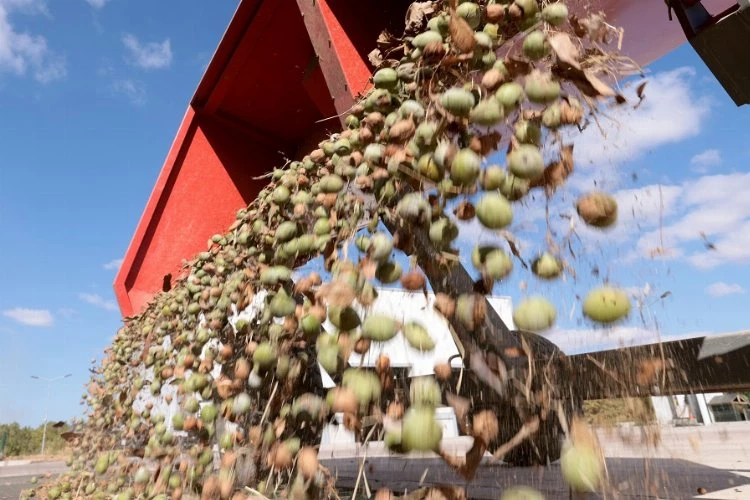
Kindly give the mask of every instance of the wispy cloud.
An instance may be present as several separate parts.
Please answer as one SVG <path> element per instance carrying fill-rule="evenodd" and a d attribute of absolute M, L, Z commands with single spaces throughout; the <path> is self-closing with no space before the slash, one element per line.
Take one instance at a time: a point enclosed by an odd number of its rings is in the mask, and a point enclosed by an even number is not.
<path fill-rule="evenodd" d="M 710 101 L 695 94 L 690 84 L 696 70 L 687 66 L 670 71 L 657 73 L 647 79 L 646 98 L 638 109 L 626 105 L 607 110 L 607 116 L 599 119 L 600 127 L 592 123 L 580 134 L 575 131 L 575 155 L 577 166 L 581 168 L 578 175 L 571 178 L 570 184 L 581 189 L 591 189 L 596 181 L 599 188 L 613 189 L 620 181 L 621 175 L 617 168 L 624 163 L 640 157 L 648 151 L 666 144 L 675 143 L 699 134 L 705 117 L 710 111 Z M 636 101 L 632 87 L 624 94 Z"/>
<path fill-rule="evenodd" d="M 173 58 L 170 39 L 168 38 L 162 42 L 151 42 L 143 43 L 135 36 L 131 34 L 127 34 L 121 39 L 127 50 L 126 60 L 130 63 L 143 69 L 162 69 L 170 66 Z"/>
<path fill-rule="evenodd" d="M 77 312 L 75 309 L 69 308 L 59 308 L 58 311 L 59 315 L 63 317 L 65 319 L 71 319 L 76 316 Z"/>
<path fill-rule="evenodd" d="M 64 78 L 67 74 L 67 64 L 65 58 L 49 48 L 46 38 L 40 35 L 17 31 L 10 21 L 10 13 L 15 9 L 27 14 L 46 13 L 46 3 L 35 0 L 1 0 L 0 5 L 0 72 L 6 72 L 19 76 L 31 74 L 34 79 L 43 84 Z"/>
<path fill-rule="evenodd" d="M 105 299 L 101 296 L 97 294 L 84 293 L 80 293 L 79 298 L 83 301 L 91 305 L 110 311 L 117 311 L 117 305 L 114 301 Z"/>
<path fill-rule="evenodd" d="M 710 285 L 705 289 L 706 293 L 714 297 L 722 297 L 735 294 L 744 294 L 746 291 L 741 285 L 737 284 L 730 284 L 723 282 L 717 282 Z"/>
<path fill-rule="evenodd" d="M 690 161 L 692 170 L 698 173 L 705 173 L 712 167 L 721 165 L 722 161 L 721 151 L 715 149 L 709 149 L 693 156 Z"/>
<path fill-rule="evenodd" d="M 134 106 L 143 106 L 146 102 L 146 90 L 145 85 L 141 82 L 128 79 L 122 79 L 120 80 L 116 80 L 112 83 L 111 87 L 114 92 L 121 94 L 127 97 Z"/>
<path fill-rule="evenodd" d="M 15 308 L 2 311 L 2 315 L 24 325 L 40 327 L 51 327 L 54 321 L 53 317 L 50 311 L 45 309 L 33 309 L 17 307 Z"/>
<path fill-rule="evenodd" d="M 696 267 L 704 269 L 711 269 L 723 264 L 750 262 L 750 198 L 744 195 L 750 190 L 750 173 L 736 173 L 724 175 L 711 175 L 693 179 L 683 184 L 674 211 L 675 216 L 666 219 L 661 227 L 648 232 L 640 237 L 635 248 L 641 255 L 646 255 L 655 248 L 663 246 L 676 252 L 676 256 L 685 255 L 685 259 Z M 691 253 L 687 245 L 701 242 L 704 237 L 708 238 L 713 248 Z"/>
<path fill-rule="evenodd" d="M 103 265 L 104 270 L 119 270 L 123 262 L 122 258 L 118 259 L 115 259 Z"/>
<path fill-rule="evenodd" d="M 108 2 L 110 0 L 84 0 L 95 9 L 100 9 L 104 7 Z"/>

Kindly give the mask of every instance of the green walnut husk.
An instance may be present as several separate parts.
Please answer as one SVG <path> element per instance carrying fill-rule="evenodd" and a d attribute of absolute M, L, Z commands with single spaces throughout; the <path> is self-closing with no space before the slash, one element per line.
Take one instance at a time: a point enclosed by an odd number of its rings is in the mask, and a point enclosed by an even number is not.
<path fill-rule="evenodd" d="M 477 269 L 484 272 L 486 276 L 494 280 L 499 280 L 504 278 L 509 275 L 513 268 L 513 262 L 510 256 L 503 250 L 493 246 L 476 246 L 472 252 L 472 263 Z"/>
<path fill-rule="evenodd" d="M 419 34 L 412 39 L 412 45 L 415 47 L 423 50 L 426 46 L 432 43 L 443 43 L 443 38 L 441 33 L 435 30 L 429 30 Z"/>
<path fill-rule="evenodd" d="M 442 395 L 440 387 L 433 376 L 424 376 L 411 379 L 409 395 L 412 408 L 425 408 L 433 410 L 442 403 Z"/>
<path fill-rule="evenodd" d="M 474 106 L 476 102 L 473 94 L 467 90 L 459 87 L 454 87 L 444 92 L 440 99 L 440 103 L 447 111 L 456 116 L 467 117 Z"/>
<path fill-rule="evenodd" d="M 557 2 L 546 5 L 542 11 L 541 16 L 544 21 L 553 26 L 560 26 L 568 19 L 568 8 L 563 2 Z"/>
<path fill-rule="evenodd" d="M 380 314 L 371 314 L 364 321 L 361 328 L 363 337 L 374 341 L 385 342 L 393 338 L 398 332 L 398 324 L 393 318 Z"/>
<path fill-rule="evenodd" d="M 563 478 L 572 489 L 577 492 L 595 492 L 599 487 L 603 478 L 604 469 L 602 461 L 599 455 L 594 448 L 582 445 L 574 445 L 568 444 L 561 455 L 560 462 L 560 466 Z"/>
<path fill-rule="evenodd" d="M 513 212 L 509 202 L 502 194 L 489 192 L 483 195 L 476 205 L 476 215 L 482 225 L 490 229 L 497 230 L 502 229 L 510 225 L 513 219 Z"/>
<path fill-rule="evenodd" d="M 501 85 L 495 93 L 495 98 L 502 106 L 506 110 L 514 109 L 522 99 L 524 94 L 523 87 L 519 84 L 515 82 L 509 82 Z"/>
<path fill-rule="evenodd" d="M 543 174 L 544 168 L 544 161 L 540 150 L 536 146 L 528 144 L 521 144 L 510 152 L 507 157 L 508 165 L 510 172 L 514 175 L 522 179 L 534 180 L 538 178 Z"/>
<path fill-rule="evenodd" d="M 356 368 L 350 368 L 345 371 L 342 378 L 342 386 L 353 391 L 356 397 L 361 409 L 366 410 L 370 404 L 380 399 L 382 387 L 379 379 L 376 373 L 368 370 Z"/>
<path fill-rule="evenodd" d="M 465 148 L 458 151 L 452 161 L 451 168 L 450 177 L 454 184 L 458 186 L 469 186 L 475 183 L 481 171 L 481 157 L 469 148 Z"/>
<path fill-rule="evenodd" d="M 535 296 L 522 300 L 515 308 L 513 312 L 513 320 L 516 327 L 520 329 L 535 332 L 542 332 L 547 330 L 553 326 L 556 320 L 556 309 L 548 300 L 542 297 Z"/>
<path fill-rule="evenodd" d="M 420 324 L 411 320 L 402 326 L 403 333 L 408 343 L 411 347 L 420 351 L 421 352 L 432 351 L 435 347 L 435 343 L 425 328 Z"/>
<path fill-rule="evenodd" d="M 481 101 L 470 111 L 469 118 L 472 123 L 488 127 L 494 126 L 502 121 L 504 117 L 504 112 L 499 102 L 495 99 L 486 99 Z"/>
<path fill-rule="evenodd" d="M 463 2 L 456 8 L 456 13 L 466 21 L 472 29 L 476 29 L 480 24 L 482 20 L 482 14 L 480 6 L 476 3 L 472 2 Z"/>
<path fill-rule="evenodd" d="M 442 437 L 442 428 L 435 418 L 434 410 L 430 408 L 410 408 L 404 416 L 402 426 L 401 445 L 405 452 L 413 451 L 417 452 L 438 451 Z"/>
<path fill-rule="evenodd" d="M 631 303 L 630 299 L 625 291 L 609 286 L 604 286 L 596 289 L 589 292 L 583 302 L 583 312 L 585 316 L 594 321 L 601 323 L 607 324 L 615 322 L 627 317 L 631 308 Z"/>
<path fill-rule="evenodd" d="M 376 72 L 373 76 L 373 81 L 376 88 L 380 88 L 391 89 L 395 88 L 398 83 L 398 76 L 395 70 L 391 68 L 382 68 Z"/>
<path fill-rule="evenodd" d="M 549 53 L 549 48 L 545 33 L 541 31 L 537 30 L 528 34 L 524 40 L 523 45 L 523 52 L 529 59 L 536 60 L 543 58 Z"/>
<path fill-rule="evenodd" d="M 551 280 L 560 276 L 562 272 L 563 268 L 562 262 L 557 258 L 547 252 L 546 252 L 532 262 L 532 270 L 535 275 L 542 279 Z"/>

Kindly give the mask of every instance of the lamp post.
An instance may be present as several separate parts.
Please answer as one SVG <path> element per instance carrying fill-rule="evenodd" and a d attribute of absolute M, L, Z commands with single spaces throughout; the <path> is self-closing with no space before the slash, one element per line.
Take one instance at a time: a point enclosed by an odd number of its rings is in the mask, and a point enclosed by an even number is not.
<path fill-rule="evenodd" d="M 47 383 L 47 397 L 45 405 L 45 413 L 44 422 L 43 435 L 40 454 L 43 456 L 45 447 L 46 439 L 46 432 L 48 420 L 48 409 L 50 396 L 51 392 L 50 391 L 51 383 L 58 380 L 70 377 L 72 374 L 68 374 L 52 378 L 49 378 L 32 375 L 31 377 L 32 379 L 46 381 Z"/>

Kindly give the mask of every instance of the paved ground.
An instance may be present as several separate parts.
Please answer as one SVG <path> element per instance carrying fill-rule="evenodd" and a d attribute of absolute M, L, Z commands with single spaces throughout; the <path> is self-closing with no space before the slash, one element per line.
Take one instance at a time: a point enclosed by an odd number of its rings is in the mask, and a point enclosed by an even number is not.
<path fill-rule="evenodd" d="M 35 476 L 40 480 L 49 475 L 50 477 L 65 471 L 67 468 L 63 461 L 37 461 L 33 462 L 27 461 L 18 461 L 14 462 L 8 461 L 0 461 L 0 500 L 17 500 L 22 490 L 32 487 L 31 479 Z"/>
<path fill-rule="evenodd" d="M 640 428 L 618 432 L 599 432 L 605 454 L 609 484 L 602 496 L 588 495 L 580 498 L 627 498 L 682 499 L 695 498 L 729 500 L 750 499 L 750 423 L 720 424 L 710 427 L 676 428 L 662 429 L 659 446 L 645 444 Z M 440 459 L 390 456 L 382 449 L 374 448 L 369 450 L 360 485 L 361 492 L 366 481 L 371 490 L 387 485 L 396 490 L 413 490 L 421 485 L 436 484 L 463 485 L 471 498 L 498 498 L 503 489 L 513 485 L 523 484 L 537 487 L 550 499 L 570 498 L 561 476 L 558 464 L 543 468 L 515 468 L 502 464 L 483 463 L 474 481 L 467 483 L 446 467 Z M 338 475 L 338 485 L 353 487 L 358 478 L 363 452 L 356 453 L 352 448 L 320 450 L 324 463 Z M 453 445 L 458 449 L 465 445 L 458 440 Z M 357 453 L 358 459 L 351 459 Z"/>
<path fill-rule="evenodd" d="M 618 432 L 600 432 L 600 439 L 606 456 L 609 479 L 606 498 L 620 498 L 750 500 L 750 422 L 702 427 L 661 429 L 659 445 L 648 444 L 640 429 L 622 430 Z M 363 474 L 371 491 L 385 485 L 411 490 L 423 484 L 449 484 L 466 486 L 471 498 L 498 498 L 503 488 L 519 484 L 533 485 L 543 491 L 548 499 L 569 498 L 556 463 L 545 468 L 514 468 L 501 464 L 483 464 L 474 482 L 467 484 L 446 468 L 440 459 L 389 456 L 381 449 L 372 446 L 368 452 Z M 31 486 L 30 477 L 57 474 L 65 470 L 64 462 L 26 462 L 7 466 L 0 462 L 0 500 L 17 499 L 21 490 Z M 321 458 L 338 476 L 339 485 L 353 487 L 359 472 L 359 464 L 364 456 L 361 451 L 353 460 L 354 450 L 341 447 L 321 451 Z M 453 445 L 457 450 L 465 446 L 466 441 L 457 440 Z M 360 493 L 364 488 L 365 480 L 360 480 Z M 582 498 L 600 498 L 590 495 Z"/>

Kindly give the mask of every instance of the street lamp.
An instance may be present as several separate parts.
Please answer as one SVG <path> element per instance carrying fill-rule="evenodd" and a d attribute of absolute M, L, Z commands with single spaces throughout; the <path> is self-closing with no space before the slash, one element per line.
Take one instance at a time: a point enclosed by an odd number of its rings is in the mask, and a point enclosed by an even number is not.
<path fill-rule="evenodd" d="M 45 415 L 44 422 L 43 435 L 41 447 L 41 454 L 43 457 L 45 448 L 46 438 L 46 432 L 48 420 L 48 412 L 50 393 L 50 387 L 52 382 L 72 376 L 72 374 L 68 374 L 52 378 L 49 378 L 32 375 L 31 377 L 32 379 L 46 381 L 47 383 L 47 399 L 45 405 Z"/>

